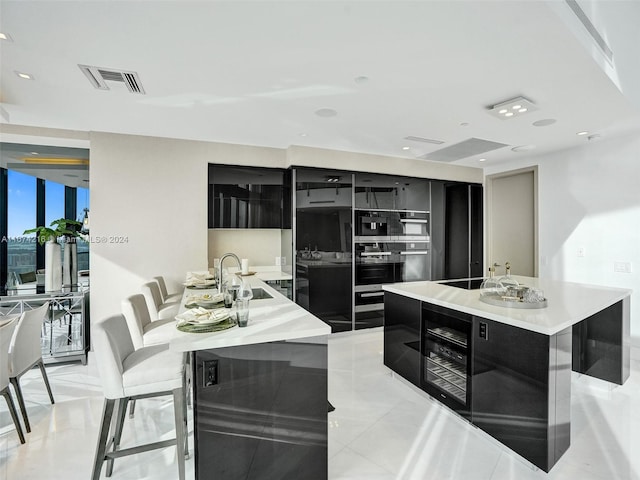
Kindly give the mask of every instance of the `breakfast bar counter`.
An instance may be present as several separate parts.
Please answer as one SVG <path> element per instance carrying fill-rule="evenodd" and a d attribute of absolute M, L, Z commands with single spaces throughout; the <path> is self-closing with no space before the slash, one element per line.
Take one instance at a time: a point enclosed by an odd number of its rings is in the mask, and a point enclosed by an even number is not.
<path fill-rule="evenodd" d="M 246 327 L 236 327 L 213 333 L 186 333 L 178 331 L 170 343 L 170 349 L 181 352 L 190 352 L 193 394 L 195 461 L 196 479 L 270 479 L 297 478 L 327 480 L 327 337 L 331 327 L 298 306 L 254 276 L 242 278 L 254 288 L 262 290 L 258 299 L 250 300 L 249 321 Z M 181 311 L 188 296 L 217 292 L 212 289 L 185 289 Z"/>

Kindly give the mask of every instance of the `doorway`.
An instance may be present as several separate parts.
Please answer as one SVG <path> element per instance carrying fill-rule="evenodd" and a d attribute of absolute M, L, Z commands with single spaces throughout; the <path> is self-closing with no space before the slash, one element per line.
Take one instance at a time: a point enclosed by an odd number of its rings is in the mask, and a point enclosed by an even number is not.
<path fill-rule="evenodd" d="M 534 277 L 538 275 L 538 236 L 537 193 L 538 175 L 537 166 L 486 176 L 487 194 L 487 264 L 492 265 L 496 263 L 501 266 L 497 268 L 497 275 L 501 276 L 505 263 L 510 262 L 512 274 Z"/>

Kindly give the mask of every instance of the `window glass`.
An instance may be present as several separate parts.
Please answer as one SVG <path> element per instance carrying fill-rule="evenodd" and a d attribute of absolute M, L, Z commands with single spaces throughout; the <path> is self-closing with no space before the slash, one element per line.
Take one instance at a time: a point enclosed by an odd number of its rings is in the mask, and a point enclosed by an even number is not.
<path fill-rule="evenodd" d="M 45 225 L 49 226 L 52 221 L 62 218 L 65 218 L 64 195 L 65 187 L 61 184 L 47 180 L 45 183 Z"/>
<path fill-rule="evenodd" d="M 8 241 L 7 250 L 8 272 L 14 272 L 18 274 L 36 271 L 36 234 L 24 235 L 23 231 L 36 227 L 36 177 L 10 170 L 8 170 Z"/>
<path fill-rule="evenodd" d="M 78 270 L 89 270 L 89 243 L 81 239 L 77 239 L 77 252 Z M 78 187 L 77 190 L 77 212 L 76 219 L 81 222 L 83 221 L 85 212 L 84 209 L 89 209 L 89 189 Z"/>

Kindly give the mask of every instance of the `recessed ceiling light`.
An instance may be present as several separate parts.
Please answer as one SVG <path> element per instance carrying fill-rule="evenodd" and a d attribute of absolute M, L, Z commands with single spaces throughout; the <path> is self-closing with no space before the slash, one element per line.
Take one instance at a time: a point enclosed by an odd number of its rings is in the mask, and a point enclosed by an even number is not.
<path fill-rule="evenodd" d="M 299 136 L 304 137 L 308 136 L 307 135 L 306 133 L 300 133 Z"/>
<path fill-rule="evenodd" d="M 37 152 L 30 152 L 31 155 L 39 155 L 39 153 Z"/>
<path fill-rule="evenodd" d="M 24 79 L 28 80 L 32 80 L 34 79 L 33 75 L 27 73 L 16 71 L 15 70 L 16 75 L 21 78 Z"/>
<path fill-rule="evenodd" d="M 405 151 L 410 150 L 410 147 L 407 146 L 403 146 L 402 149 L 403 150 Z"/>
<path fill-rule="evenodd" d="M 11 42 L 13 41 L 10 35 L 6 33 L 0 32 L 0 40 L 3 40 Z"/>
<path fill-rule="evenodd" d="M 581 136 L 587 135 L 590 132 L 586 131 L 579 131 L 581 132 L 577 132 L 576 135 Z"/>
<path fill-rule="evenodd" d="M 477 161 L 481 162 L 485 162 L 486 160 L 486 158 L 481 158 Z"/>
<path fill-rule="evenodd" d="M 356 84 L 364 84 L 368 82 L 369 80 L 369 78 L 365 76 L 359 76 L 354 78 L 354 80 Z"/>
<path fill-rule="evenodd" d="M 533 126 L 540 127 L 548 126 L 553 124 L 556 123 L 556 119 L 541 119 L 543 120 L 539 120 L 532 123 Z"/>
<path fill-rule="evenodd" d="M 315 113 L 317 116 L 324 117 L 333 117 L 337 115 L 337 111 L 333 109 L 327 108 L 323 108 L 316 110 Z"/>
<path fill-rule="evenodd" d="M 517 97 L 512 99 L 504 101 L 492 106 L 488 107 L 488 113 L 501 119 L 515 118 L 515 117 L 525 113 L 537 110 L 537 107 L 529 100 L 523 97 Z"/>
<path fill-rule="evenodd" d="M 469 126 L 469 123 L 467 122 L 463 122 L 459 124 L 461 125 L 459 126 L 465 127 Z"/>

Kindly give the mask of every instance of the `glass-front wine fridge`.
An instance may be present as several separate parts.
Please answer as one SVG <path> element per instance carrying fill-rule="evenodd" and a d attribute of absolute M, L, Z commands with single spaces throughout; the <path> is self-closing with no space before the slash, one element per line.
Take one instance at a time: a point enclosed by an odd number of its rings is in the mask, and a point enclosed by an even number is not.
<path fill-rule="evenodd" d="M 472 316 L 464 313 L 427 303 L 423 303 L 422 310 L 422 352 L 421 386 L 428 393 L 464 417 L 470 418 L 471 392 L 471 346 Z"/>

